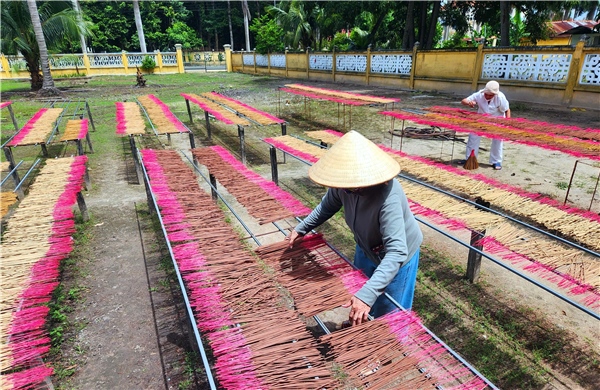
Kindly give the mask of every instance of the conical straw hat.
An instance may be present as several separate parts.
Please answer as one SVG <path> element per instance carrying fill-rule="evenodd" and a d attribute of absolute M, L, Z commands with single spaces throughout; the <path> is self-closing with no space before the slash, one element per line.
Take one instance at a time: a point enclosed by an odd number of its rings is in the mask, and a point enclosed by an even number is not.
<path fill-rule="evenodd" d="M 334 188 L 363 188 L 383 183 L 395 177 L 400 171 L 400 167 L 396 160 L 383 151 L 379 147 L 356 131 L 350 131 L 342 137 L 313 165 L 309 169 L 308 174 L 311 180 L 323 186 Z"/>

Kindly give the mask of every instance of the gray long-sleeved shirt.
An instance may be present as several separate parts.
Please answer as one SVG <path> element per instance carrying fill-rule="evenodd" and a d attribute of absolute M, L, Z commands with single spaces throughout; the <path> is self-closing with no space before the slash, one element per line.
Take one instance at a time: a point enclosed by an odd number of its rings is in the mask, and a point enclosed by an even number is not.
<path fill-rule="evenodd" d="M 423 239 L 422 233 L 409 207 L 407 199 L 400 184 L 393 179 L 388 182 L 380 185 L 363 189 L 357 193 L 348 193 L 342 189 L 329 188 L 320 204 L 314 209 L 306 219 L 294 229 L 299 233 L 304 235 L 327 220 L 343 207 L 346 222 L 353 233 L 356 242 L 368 257 L 378 265 L 372 276 L 355 295 L 359 299 L 371 307 L 396 275 L 400 267 L 404 265 L 418 250 Z M 379 246 L 384 247 L 377 254 L 373 249 Z"/>

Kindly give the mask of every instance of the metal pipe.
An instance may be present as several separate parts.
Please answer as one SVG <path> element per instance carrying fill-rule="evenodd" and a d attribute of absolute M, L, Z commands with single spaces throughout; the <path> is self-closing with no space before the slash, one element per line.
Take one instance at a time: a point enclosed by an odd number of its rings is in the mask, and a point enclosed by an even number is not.
<path fill-rule="evenodd" d="M 531 278 L 525 275 L 482 251 L 466 243 L 419 218 L 415 217 L 418 221 L 444 235 L 445 236 L 478 253 L 495 263 L 532 283 L 549 293 L 559 298 L 595 318 L 596 319 L 600 320 L 600 314 L 594 313 L 594 312 L 562 295 L 543 285 Z"/>
<path fill-rule="evenodd" d="M 144 107 L 139 101 L 136 97 L 136 101 L 144 113 L 155 135 L 158 137 L 159 135 L 153 124 L 153 123 L 146 111 Z"/>
<path fill-rule="evenodd" d="M 426 187 L 463 201 L 472 205 L 490 212 L 531 229 L 539 233 L 546 235 L 563 243 L 574 247 L 596 257 L 600 257 L 600 254 L 594 251 L 555 235 L 531 225 L 507 215 L 464 198 L 442 189 L 433 186 L 416 179 L 401 174 L 397 175 L 402 178 L 422 185 Z"/>
<path fill-rule="evenodd" d="M 192 162 L 186 154 L 183 154 L 186 158 L 192 165 L 195 169 L 211 188 L 218 197 L 226 206 L 232 213 L 240 223 L 246 231 L 253 239 L 258 246 L 261 245 L 257 238 L 249 228 L 242 220 L 229 204 L 222 196 L 216 188 L 212 184 L 209 178 L 206 177 L 197 166 L 197 165 Z"/>
<path fill-rule="evenodd" d="M 155 206 L 157 216 L 159 220 L 168 250 L 171 257 L 185 304 L 188 315 L 188 318 L 191 322 L 195 317 L 187 294 L 187 290 L 184 283 L 174 255 L 160 212 L 156 200 L 152 191 L 148 192 L 152 198 L 152 202 Z M 217 388 L 213 378 L 209 362 L 197 327 L 194 320 L 194 322 L 191 327 L 194 333 L 195 338 L 200 351 L 201 356 L 209 384 L 212 390 L 217 390 Z M 142 168 L 145 181 L 150 182 L 147 172 L 144 165 L 140 164 Z M 141 160 L 141 155 L 138 156 Z"/>
<path fill-rule="evenodd" d="M 8 179 L 8 178 L 12 176 L 13 172 L 17 170 L 20 166 L 21 165 L 22 165 L 24 161 L 22 160 L 9 172 L 8 172 L 7 176 L 1 181 L 0 186 L 4 185 L 4 184 Z M 38 160 L 39 162 L 39 159 Z"/>
<path fill-rule="evenodd" d="M 41 159 L 37 159 L 24 176 L 21 180 L 20 183 L 16 186 L 14 191 L 18 191 L 25 180 L 29 175 L 41 161 Z"/>

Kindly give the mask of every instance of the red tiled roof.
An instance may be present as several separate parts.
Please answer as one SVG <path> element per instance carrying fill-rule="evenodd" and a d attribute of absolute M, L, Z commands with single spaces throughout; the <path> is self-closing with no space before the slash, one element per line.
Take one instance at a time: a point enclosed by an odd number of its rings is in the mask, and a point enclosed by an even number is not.
<path fill-rule="evenodd" d="M 590 33 L 599 23 L 595 21 L 591 20 L 579 20 L 575 21 L 558 21 L 550 22 L 553 30 L 554 35 L 567 35 L 575 33 L 575 34 Z"/>

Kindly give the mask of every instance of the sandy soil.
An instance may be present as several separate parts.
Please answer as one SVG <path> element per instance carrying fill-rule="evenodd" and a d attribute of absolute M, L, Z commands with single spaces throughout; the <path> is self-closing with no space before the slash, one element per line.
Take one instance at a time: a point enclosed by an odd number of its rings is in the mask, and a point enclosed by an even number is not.
<path fill-rule="evenodd" d="M 190 376 L 186 373 L 186 353 L 189 349 L 185 314 L 176 287 L 163 282 L 167 277 L 161 264 L 166 252 L 152 232 L 144 208 L 146 196 L 143 186 L 138 184 L 127 147 L 123 146 L 108 157 L 106 164 L 93 166 L 90 172 L 95 188 L 85 196 L 88 207 L 94 218 L 90 256 L 78 263 L 85 277 L 81 279 L 70 279 L 67 283 L 82 285 L 87 292 L 70 317 L 72 322 L 85 324 L 83 331 L 69 333 L 64 349 L 64 364 L 75 367 L 75 374 L 66 380 L 57 381 L 61 388 L 86 389 L 173 389 L 182 387 L 202 389 L 207 388 L 202 375 Z M 504 170 L 495 171 L 483 163 L 479 172 L 501 181 L 563 200 L 567 192 L 556 184 L 569 181 L 575 159 L 560 153 L 506 143 Z M 482 277 L 510 299 L 543 311 L 561 326 L 592 340 L 600 340 L 600 328 L 598 322 L 496 266 L 485 262 Z M 573 111 L 562 107 L 537 107 L 533 110 L 526 104 L 513 102 L 513 116 L 589 127 L 600 128 L 600 112 Z M 396 91 L 327 84 L 321 83 L 322 87 L 336 89 L 342 88 L 362 93 L 401 97 L 404 107 L 419 108 L 435 105 L 457 105 L 459 98 L 445 95 L 429 95 L 413 91 Z M 410 154 L 435 157 L 450 164 L 464 155 L 464 143 L 403 139 L 402 150 Z M 580 166 L 577 175 L 580 185 L 574 186 L 569 196 L 569 203 L 587 209 L 591 201 L 593 211 L 600 212 L 600 194 L 592 202 L 590 191 L 599 172 L 598 164 Z M 424 227 L 427 245 L 457 259 L 466 259 L 466 250 Z M 235 91 L 231 95 L 249 104 L 274 113 L 277 102 L 247 91 Z M 292 181 L 305 172 L 306 166 L 289 161 L 279 169 L 282 181 Z M 281 117 L 302 115 L 302 104 L 297 102 L 281 111 Z M 382 143 L 391 142 L 386 127 L 381 127 L 369 137 Z M 573 382 L 559 376 L 550 388 L 563 389 L 578 387 Z M 197 147 L 206 142 L 204 129 L 201 124 L 195 124 Z M 368 128 L 371 118 L 354 117 L 353 122 L 354 129 Z M 270 177 L 270 170 L 264 161 L 254 167 L 266 177 Z M 288 132 L 300 135 L 307 128 L 290 126 Z M 250 143 L 259 148 L 259 135 L 248 135 Z M 175 141 L 173 147 L 184 149 L 188 147 L 187 140 Z M 236 136 L 232 136 L 229 147 L 235 149 Z M 488 152 L 483 151 L 479 162 L 484 162 Z M 272 80 L 273 89 L 284 82 Z M 482 147 L 489 147 L 489 142 L 482 139 Z M 281 239 L 274 236 L 265 240 Z M 400 148 L 396 138 L 394 146 Z M 257 164 L 258 157 L 250 161 Z M 186 123 L 188 117 L 180 116 Z"/>

